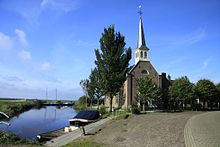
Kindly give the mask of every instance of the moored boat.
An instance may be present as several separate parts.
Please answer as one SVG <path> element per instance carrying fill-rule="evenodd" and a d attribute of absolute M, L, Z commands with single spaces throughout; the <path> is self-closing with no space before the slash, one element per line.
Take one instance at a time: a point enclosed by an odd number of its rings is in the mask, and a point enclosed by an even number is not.
<path fill-rule="evenodd" d="M 41 142 L 46 141 L 48 141 L 55 138 L 60 136 L 64 134 L 65 134 L 64 128 L 56 130 L 55 130 L 48 132 L 42 133 L 37 135 L 37 140 Z"/>

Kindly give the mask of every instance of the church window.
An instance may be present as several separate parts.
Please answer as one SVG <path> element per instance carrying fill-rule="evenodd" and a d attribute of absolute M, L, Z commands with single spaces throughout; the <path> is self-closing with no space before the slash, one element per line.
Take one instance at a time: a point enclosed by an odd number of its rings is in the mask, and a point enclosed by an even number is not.
<path fill-rule="evenodd" d="M 142 70 L 141 73 L 142 75 L 146 75 L 150 73 L 146 70 Z"/>
<path fill-rule="evenodd" d="M 147 58 L 147 52 L 144 52 L 144 58 Z"/>
<path fill-rule="evenodd" d="M 143 52 L 141 50 L 141 58 L 143 58 Z"/>

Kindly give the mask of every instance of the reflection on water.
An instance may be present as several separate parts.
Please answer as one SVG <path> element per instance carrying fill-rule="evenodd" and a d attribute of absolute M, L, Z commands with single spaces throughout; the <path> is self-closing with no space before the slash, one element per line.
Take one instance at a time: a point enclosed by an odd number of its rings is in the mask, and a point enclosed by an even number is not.
<path fill-rule="evenodd" d="M 46 132 L 62 128 L 69 125 L 68 119 L 69 119 L 75 116 L 76 114 L 75 110 L 71 107 L 61 107 L 59 108 L 55 106 L 47 106 L 47 107 L 39 109 L 32 109 L 28 111 L 23 113 L 17 117 L 14 117 L 10 119 L 10 126 L 4 125 L 5 124 L 0 124 L 0 130 L 3 130 L 14 133 L 23 138 L 34 139 L 36 139 L 36 135 L 40 133 Z"/>

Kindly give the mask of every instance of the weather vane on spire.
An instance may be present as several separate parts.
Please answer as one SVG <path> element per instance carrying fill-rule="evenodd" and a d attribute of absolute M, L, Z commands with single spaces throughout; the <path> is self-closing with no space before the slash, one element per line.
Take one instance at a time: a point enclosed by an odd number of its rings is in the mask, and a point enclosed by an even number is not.
<path fill-rule="evenodd" d="M 142 14 L 141 5 L 139 5 L 139 9 L 138 13 L 139 13 L 141 17 Z"/>

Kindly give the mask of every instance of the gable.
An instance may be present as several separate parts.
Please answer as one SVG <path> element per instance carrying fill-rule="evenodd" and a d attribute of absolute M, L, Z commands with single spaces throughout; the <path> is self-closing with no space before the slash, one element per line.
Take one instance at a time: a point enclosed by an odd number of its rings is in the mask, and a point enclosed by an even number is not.
<path fill-rule="evenodd" d="M 130 74 L 135 75 L 137 76 L 135 76 L 136 78 L 139 74 L 140 76 L 143 75 L 149 75 L 153 77 L 158 76 L 159 76 L 158 72 L 156 70 L 153 66 L 149 61 L 139 61 L 129 72 Z"/>
<path fill-rule="evenodd" d="M 146 76 L 147 75 L 153 78 L 153 80 L 159 87 L 160 85 L 159 78 L 160 80 L 160 78 L 158 73 L 151 63 L 148 61 L 140 61 L 129 71 L 129 75 L 130 73 L 134 79 L 138 79 L 143 76 Z M 135 81 L 137 80 L 133 80 Z"/>

